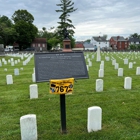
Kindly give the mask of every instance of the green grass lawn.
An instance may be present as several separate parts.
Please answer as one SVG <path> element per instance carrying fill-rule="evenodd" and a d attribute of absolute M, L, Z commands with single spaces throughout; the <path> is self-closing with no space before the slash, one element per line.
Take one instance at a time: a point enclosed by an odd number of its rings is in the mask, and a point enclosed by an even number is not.
<path fill-rule="evenodd" d="M 38 140 L 139 140 L 140 138 L 140 75 L 136 75 L 136 69 L 140 64 L 140 53 L 101 53 L 101 57 L 105 64 L 104 73 L 104 77 L 102 78 L 104 82 L 104 92 L 95 92 L 96 79 L 101 79 L 98 76 L 98 71 L 100 67 L 100 62 L 96 62 L 96 53 L 91 53 L 85 53 L 85 55 L 89 54 L 89 57 L 92 62 L 92 67 L 89 67 L 89 79 L 85 79 L 77 80 L 74 84 L 74 90 L 72 95 L 66 95 L 66 112 L 67 130 L 67 134 L 61 134 L 60 111 L 60 95 L 53 95 L 49 93 L 49 83 L 45 82 L 41 83 L 37 83 L 38 87 L 39 95 L 38 99 L 29 99 L 29 85 L 34 84 L 32 81 L 32 76 L 34 65 L 34 59 L 32 58 L 30 62 L 25 66 L 22 65 L 22 61 L 15 66 L 11 66 L 9 63 L 0 67 L 0 140 L 21 140 L 20 127 L 20 117 L 29 114 L 36 114 L 37 122 Z M 102 109 L 102 130 L 96 132 L 88 133 L 87 130 L 87 113 L 88 107 L 92 106 L 100 106 Z M 119 68 L 124 68 L 124 77 L 119 77 L 117 76 L 118 70 L 114 69 L 111 59 L 110 61 L 105 61 L 106 56 L 115 59 L 118 64 L 119 62 Z M 124 78 L 126 77 L 132 77 L 132 90 L 124 90 Z M 13 75 L 14 84 L 10 85 L 6 85 L 6 75 L 11 74 Z M 130 70 L 127 65 L 124 65 L 123 60 L 125 58 L 129 58 L 129 62 L 136 62 Z M 22 68 L 24 69 L 20 71 L 20 76 L 14 76 L 14 68 Z M 0 57 L 0 59 L 4 58 L 8 60 L 10 57 Z M 91 59 L 93 54 L 95 59 Z M 7 71 L 3 70 L 7 67 Z M 13 59 L 19 59 L 18 57 Z M 88 65 L 87 58 L 86 60 Z"/>

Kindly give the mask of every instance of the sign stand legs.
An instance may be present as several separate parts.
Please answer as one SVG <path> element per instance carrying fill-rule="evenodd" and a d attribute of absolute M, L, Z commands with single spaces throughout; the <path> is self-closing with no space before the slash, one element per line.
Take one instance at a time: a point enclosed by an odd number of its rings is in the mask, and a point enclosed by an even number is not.
<path fill-rule="evenodd" d="M 66 111 L 65 98 L 65 94 L 61 94 L 60 97 L 60 104 L 61 118 L 61 130 L 63 134 L 66 134 Z"/>

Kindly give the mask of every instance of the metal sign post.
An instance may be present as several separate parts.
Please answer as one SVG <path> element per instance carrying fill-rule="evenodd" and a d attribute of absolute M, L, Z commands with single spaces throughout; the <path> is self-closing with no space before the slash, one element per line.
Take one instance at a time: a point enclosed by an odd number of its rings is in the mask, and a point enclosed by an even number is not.
<path fill-rule="evenodd" d="M 50 80 L 50 93 L 53 94 L 59 94 L 60 96 L 60 106 L 61 122 L 61 131 L 64 135 L 65 134 L 67 133 L 66 126 L 66 107 L 65 98 L 65 94 L 70 93 L 72 93 L 73 89 L 74 82 L 74 78 L 68 78 L 68 79 L 52 80 Z"/>
<path fill-rule="evenodd" d="M 67 130 L 66 132 L 66 109 L 65 98 L 65 94 L 61 94 L 60 97 L 60 105 L 61 119 L 61 132 L 64 134 L 66 134 Z"/>

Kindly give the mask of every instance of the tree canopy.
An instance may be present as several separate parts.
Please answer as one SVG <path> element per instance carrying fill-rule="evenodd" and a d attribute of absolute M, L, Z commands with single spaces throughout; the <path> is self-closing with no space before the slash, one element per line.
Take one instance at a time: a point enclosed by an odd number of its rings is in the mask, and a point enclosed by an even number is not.
<path fill-rule="evenodd" d="M 34 39 L 36 35 L 38 30 L 36 26 L 33 24 L 34 18 L 27 10 L 18 10 L 17 12 L 16 10 L 12 17 L 12 21 L 13 20 L 15 24 L 14 27 L 19 36 L 17 37 L 16 41 L 19 45 L 19 49 L 21 50 L 30 46 L 30 45 Z"/>
<path fill-rule="evenodd" d="M 14 43 L 14 41 L 18 35 L 18 34 L 14 28 L 11 20 L 6 16 L 2 16 L 1 18 L 0 16 L 0 43 L 1 41 L 4 45 L 4 47 L 7 45 Z"/>
<path fill-rule="evenodd" d="M 133 38 L 140 38 L 140 35 L 137 33 L 133 33 L 135 34 L 131 34 L 130 37 Z"/>
<path fill-rule="evenodd" d="M 31 14 L 26 10 L 17 10 L 17 12 L 16 10 L 12 16 L 12 20 L 14 21 L 14 23 L 20 22 L 18 21 L 23 21 L 29 23 L 33 23 L 34 19 L 33 15 Z"/>

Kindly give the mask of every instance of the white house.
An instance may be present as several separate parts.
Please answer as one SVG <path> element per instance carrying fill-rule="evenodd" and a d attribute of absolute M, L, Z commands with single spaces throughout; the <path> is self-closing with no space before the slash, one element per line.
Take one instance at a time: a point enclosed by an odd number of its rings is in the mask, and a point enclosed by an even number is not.
<path fill-rule="evenodd" d="M 109 41 L 107 41 L 105 37 L 101 36 L 94 36 L 91 38 L 91 42 L 89 43 L 94 44 L 92 45 L 96 47 L 100 46 L 101 49 L 105 47 L 109 47 Z"/>
<path fill-rule="evenodd" d="M 136 37 L 131 38 L 133 37 L 129 38 L 128 42 L 129 40 L 129 44 L 133 44 L 138 45 L 140 44 L 140 39 Z"/>
<path fill-rule="evenodd" d="M 96 50 L 98 48 L 94 46 L 93 45 L 93 44 L 86 42 L 85 41 L 83 45 L 85 50 Z"/>

